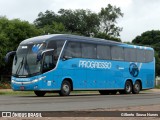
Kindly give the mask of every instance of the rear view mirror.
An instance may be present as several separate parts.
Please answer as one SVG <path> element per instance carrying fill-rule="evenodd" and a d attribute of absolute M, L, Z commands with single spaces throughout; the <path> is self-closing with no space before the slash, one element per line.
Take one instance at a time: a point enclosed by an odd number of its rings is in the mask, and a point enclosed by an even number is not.
<path fill-rule="evenodd" d="M 7 53 L 4 59 L 5 59 L 5 61 L 7 64 L 9 60 L 12 55 L 14 56 L 16 53 L 16 51 L 12 51 L 8 53 Z"/>

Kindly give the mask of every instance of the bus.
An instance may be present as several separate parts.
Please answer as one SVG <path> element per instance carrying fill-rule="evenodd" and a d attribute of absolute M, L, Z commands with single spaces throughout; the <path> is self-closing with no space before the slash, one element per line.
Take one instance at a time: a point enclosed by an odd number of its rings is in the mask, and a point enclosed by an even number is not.
<path fill-rule="evenodd" d="M 154 52 L 153 48 L 149 47 L 133 45 L 102 39 L 96 38 L 85 37 L 81 36 L 64 34 L 51 34 L 49 35 L 44 35 L 31 38 L 22 41 L 16 51 L 9 52 L 6 56 L 6 61 L 9 61 L 10 56 L 14 55 L 12 70 L 11 86 L 14 91 L 33 91 L 38 96 L 44 96 L 48 92 L 58 92 L 62 96 L 68 96 L 71 91 L 78 90 L 90 90 L 99 91 L 100 95 L 115 94 L 118 92 L 121 94 L 131 94 L 129 93 L 138 94 L 142 90 L 146 89 L 150 89 L 154 87 L 155 75 L 155 63 Z"/>

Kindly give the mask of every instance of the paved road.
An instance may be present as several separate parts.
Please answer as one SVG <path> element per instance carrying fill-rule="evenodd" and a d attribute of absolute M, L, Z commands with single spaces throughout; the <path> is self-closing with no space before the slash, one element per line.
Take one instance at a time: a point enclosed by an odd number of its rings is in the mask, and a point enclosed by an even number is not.
<path fill-rule="evenodd" d="M 111 108 L 122 107 L 133 106 L 146 105 L 159 104 L 160 106 L 160 93 L 156 92 L 152 93 L 148 93 L 144 92 L 144 93 L 137 94 L 123 95 L 101 95 L 97 94 L 87 95 L 88 94 L 80 95 L 73 95 L 66 97 L 62 97 L 54 95 L 44 97 L 28 96 L 0 96 L 0 111 L 59 111 L 78 110 L 84 110 L 102 108 Z"/>

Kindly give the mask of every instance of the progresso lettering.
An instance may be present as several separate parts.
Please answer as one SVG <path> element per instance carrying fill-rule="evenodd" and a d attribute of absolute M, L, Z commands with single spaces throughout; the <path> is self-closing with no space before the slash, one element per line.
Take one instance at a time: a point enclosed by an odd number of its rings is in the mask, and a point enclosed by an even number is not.
<path fill-rule="evenodd" d="M 86 61 L 80 60 L 79 63 L 79 67 L 86 68 L 91 68 L 104 69 L 111 69 L 112 65 L 112 63 L 110 62 L 102 62 L 90 61 Z"/>

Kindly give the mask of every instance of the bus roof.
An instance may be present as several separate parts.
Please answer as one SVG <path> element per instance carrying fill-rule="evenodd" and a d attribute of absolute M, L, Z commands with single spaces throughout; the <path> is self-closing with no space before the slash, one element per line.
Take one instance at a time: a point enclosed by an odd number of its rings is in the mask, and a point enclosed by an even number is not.
<path fill-rule="evenodd" d="M 137 48 L 144 49 L 142 48 L 153 50 L 153 48 L 149 47 L 142 46 L 132 45 L 127 44 L 119 42 L 117 42 L 109 40 L 97 38 L 86 37 L 82 36 L 75 35 L 65 34 L 51 34 L 47 35 L 44 35 L 31 38 L 25 40 L 20 43 L 21 44 L 37 43 L 47 42 L 58 39 L 68 40 L 80 42 L 81 40 L 81 42 L 85 42 L 98 43 L 96 44 L 101 43 L 101 44 L 104 43 L 102 44 L 116 45 L 124 47 L 133 48 Z"/>

